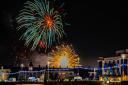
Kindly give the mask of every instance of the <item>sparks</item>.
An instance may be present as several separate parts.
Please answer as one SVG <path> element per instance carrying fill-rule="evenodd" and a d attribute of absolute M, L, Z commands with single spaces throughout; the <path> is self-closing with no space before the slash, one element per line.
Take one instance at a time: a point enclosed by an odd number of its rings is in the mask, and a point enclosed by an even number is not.
<path fill-rule="evenodd" d="M 53 27 L 53 23 L 54 23 L 52 18 L 50 16 L 46 15 L 44 18 L 45 23 L 46 25 L 49 29 Z"/>
<path fill-rule="evenodd" d="M 50 1 L 46 0 L 33 0 L 31 1 L 26 1 L 24 5 L 24 7 L 20 12 L 17 18 L 16 19 L 18 25 L 17 29 L 19 30 L 20 29 L 25 30 L 22 36 L 21 35 L 21 39 L 25 40 L 25 45 L 27 46 L 31 45 L 31 50 L 37 49 L 36 48 L 36 47 L 41 44 L 37 44 L 41 42 L 39 41 L 43 41 L 44 46 L 46 49 L 52 46 L 53 42 L 54 43 L 63 37 L 65 33 L 63 29 L 63 22 L 60 14 L 59 11 L 55 10 L 52 6 Z"/>
<path fill-rule="evenodd" d="M 48 60 L 50 62 L 50 66 L 53 67 L 60 68 L 58 67 L 66 68 L 67 67 L 72 68 L 79 65 L 79 58 L 77 54 L 75 52 L 72 46 L 73 45 L 69 45 L 63 44 L 59 46 L 55 46 L 57 47 L 53 50 L 52 51 L 50 54 L 50 56 Z"/>

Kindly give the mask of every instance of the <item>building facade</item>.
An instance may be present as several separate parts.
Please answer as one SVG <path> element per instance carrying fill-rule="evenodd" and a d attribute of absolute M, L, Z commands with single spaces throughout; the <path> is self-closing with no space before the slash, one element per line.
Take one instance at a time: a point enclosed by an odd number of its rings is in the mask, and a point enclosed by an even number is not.
<path fill-rule="evenodd" d="M 109 75 L 113 76 L 118 75 L 118 76 L 121 75 L 125 74 L 123 75 L 128 75 L 128 49 L 124 50 L 116 51 L 116 56 L 112 57 L 106 57 L 108 58 L 103 57 L 99 57 L 98 61 L 97 59 L 99 67 L 98 68 L 102 70 L 99 70 L 100 75 Z"/>

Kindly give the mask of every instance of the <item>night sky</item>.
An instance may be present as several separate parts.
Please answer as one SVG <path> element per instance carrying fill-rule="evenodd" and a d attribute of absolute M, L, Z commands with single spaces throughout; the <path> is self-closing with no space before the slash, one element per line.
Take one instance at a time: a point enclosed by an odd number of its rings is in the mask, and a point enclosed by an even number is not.
<path fill-rule="evenodd" d="M 66 17 L 67 21 L 72 25 L 64 28 L 67 34 L 65 41 L 67 41 L 74 45 L 75 50 L 79 55 L 83 64 L 86 65 L 95 66 L 97 62 L 96 60 L 97 60 L 99 56 L 114 56 L 116 50 L 118 50 L 128 48 L 128 31 L 125 29 L 128 29 L 128 16 L 127 9 L 128 11 L 127 4 L 123 2 L 116 0 L 97 0 L 92 1 L 88 0 L 62 0 L 66 3 L 64 7 L 69 16 Z M 20 33 L 16 29 L 15 17 L 17 16 L 19 10 L 23 7 L 23 2 L 24 4 L 25 0 L 1 0 L 0 3 L 0 64 L 11 64 L 14 62 L 15 58 L 14 54 L 16 53 L 13 50 L 15 46 L 23 47 L 23 44 L 20 43 L 23 42 L 18 40 Z"/>

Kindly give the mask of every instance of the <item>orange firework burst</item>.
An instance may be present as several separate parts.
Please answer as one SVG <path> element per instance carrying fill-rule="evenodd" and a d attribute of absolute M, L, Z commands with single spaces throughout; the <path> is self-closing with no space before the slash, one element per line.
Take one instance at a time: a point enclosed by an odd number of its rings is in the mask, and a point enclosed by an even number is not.
<path fill-rule="evenodd" d="M 66 68 L 67 67 L 72 68 L 79 65 L 79 58 L 77 54 L 75 52 L 72 45 L 69 45 L 63 44 L 59 46 L 56 46 L 54 50 L 51 50 L 53 51 L 49 54 L 50 56 L 48 60 L 49 64 L 49 66 L 57 68 L 62 67 L 62 68 Z"/>
<path fill-rule="evenodd" d="M 44 17 L 44 21 L 48 29 L 49 27 L 49 29 L 52 28 L 54 22 L 53 21 L 52 17 L 49 15 L 45 15 Z"/>

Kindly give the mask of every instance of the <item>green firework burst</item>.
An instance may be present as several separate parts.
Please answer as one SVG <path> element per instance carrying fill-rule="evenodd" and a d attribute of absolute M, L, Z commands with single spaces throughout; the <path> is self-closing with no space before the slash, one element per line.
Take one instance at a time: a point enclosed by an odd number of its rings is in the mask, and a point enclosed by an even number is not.
<path fill-rule="evenodd" d="M 49 1 L 45 0 L 34 0 L 32 1 L 27 1 L 24 3 L 24 7 L 20 12 L 17 18 L 16 19 L 16 20 L 18 24 L 18 25 L 17 29 L 20 30 L 18 29 L 23 29 L 25 30 L 22 36 L 21 35 L 21 39 L 25 40 L 25 45 L 28 46 L 29 46 L 31 42 L 32 44 L 31 50 L 33 50 L 38 46 L 40 41 L 44 43 L 43 44 L 45 48 L 49 48 L 55 41 L 60 39 L 61 38 L 62 38 L 65 33 L 63 29 L 63 25 L 62 21 L 61 16 L 58 11 L 57 11 L 52 7 L 51 6 Z"/>

